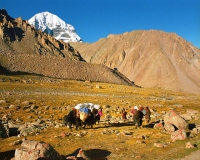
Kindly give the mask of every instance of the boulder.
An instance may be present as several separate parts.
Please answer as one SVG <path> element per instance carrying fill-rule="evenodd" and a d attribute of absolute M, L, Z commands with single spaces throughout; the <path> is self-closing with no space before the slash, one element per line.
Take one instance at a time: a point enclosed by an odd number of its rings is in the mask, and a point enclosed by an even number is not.
<path fill-rule="evenodd" d="M 28 101 L 24 101 L 23 100 L 22 105 L 29 105 L 31 103 Z"/>
<path fill-rule="evenodd" d="M 175 126 L 176 127 L 178 128 L 176 129 L 187 129 L 188 127 L 188 123 L 179 115 L 173 110 L 171 110 L 167 112 L 164 117 L 164 121 L 165 125 L 167 123 L 169 123 Z"/>
<path fill-rule="evenodd" d="M 178 140 L 185 140 L 187 137 L 186 131 L 183 129 L 179 129 L 181 130 L 177 130 L 171 133 L 171 138 L 172 142 L 174 142 Z"/>
<path fill-rule="evenodd" d="M 192 142 L 187 142 L 186 145 L 185 149 L 186 147 L 187 149 L 190 148 L 195 148 L 195 146 L 190 143 Z"/>
<path fill-rule="evenodd" d="M 11 159 L 14 160 L 33 160 L 40 159 L 57 160 L 61 160 L 63 159 L 59 153 L 49 144 L 44 142 L 42 142 L 31 140 L 24 140 L 19 149 L 18 147 L 15 151 L 15 157 Z"/>
<path fill-rule="evenodd" d="M 162 148 L 167 147 L 167 145 L 162 143 L 154 143 L 154 147 Z"/>
<path fill-rule="evenodd" d="M 164 128 L 163 123 L 159 122 L 160 123 L 156 123 L 153 128 L 156 129 L 158 129 L 163 130 Z"/>
<path fill-rule="evenodd" d="M 77 158 L 80 159 L 86 160 L 90 160 L 90 159 L 86 154 L 86 152 L 82 149 L 80 149 L 77 155 Z"/>
<path fill-rule="evenodd" d="M 165 130 L 169 132 L 174 132 L 175 130 L 174 126 L 173 125 L 169 123 L 165 123 L 164 126 Z"/>

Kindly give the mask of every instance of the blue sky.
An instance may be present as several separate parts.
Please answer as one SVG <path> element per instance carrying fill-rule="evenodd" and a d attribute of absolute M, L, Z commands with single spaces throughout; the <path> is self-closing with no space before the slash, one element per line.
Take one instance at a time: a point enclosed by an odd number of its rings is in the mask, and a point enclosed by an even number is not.
<path fill-rule="evenodd" d="M 121 34 L 125 32 L 130 32 L 134 30 L 161 30 L 167 32 L 175 32 L 176 34 L 190 42 L 197 47 L 200 48 L 200 0 L 0 0 L 0 8 L 6 9 L 9 15 L 14 18 L 22 17 L 23 19 L 27 20 L 36 14 L 42 12 L 47 11 L 58 16 L 67 23 L 73 25 L 76 30 L 77 34 L 81 37 L 83 41 L 91 43 L 97 41 L 101 38 L 105 38 L 110 34 Z"/>

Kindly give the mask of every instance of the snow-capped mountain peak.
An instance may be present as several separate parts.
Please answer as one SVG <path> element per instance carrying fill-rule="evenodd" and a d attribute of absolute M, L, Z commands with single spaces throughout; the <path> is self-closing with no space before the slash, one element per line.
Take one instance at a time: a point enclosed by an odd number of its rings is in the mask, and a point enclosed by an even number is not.
<path fill-rule="evenodd" d="M 73 26 L 69 24 L 66 23 L 56 15 L 50 13 L 46 11 L 47 12 L 42 12 L 35 15 L 27 21 L 37 29 L 41 30 L 46 33 L 51 35 L 57 39 L 62 40 L 65 42 L 78 42 L 82 41 L 80 37 L 77 34 Z"/>

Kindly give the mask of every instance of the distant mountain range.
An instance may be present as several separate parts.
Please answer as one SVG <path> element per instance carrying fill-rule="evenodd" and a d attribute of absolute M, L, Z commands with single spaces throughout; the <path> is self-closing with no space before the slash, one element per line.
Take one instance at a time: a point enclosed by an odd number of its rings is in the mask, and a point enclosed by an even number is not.
<path fill-rule="evenodd" d="M 26 21 L 21 18 L 14 19 L 8 15 L 7 10 L 1 9 L 0 14 L 0 71 L 21 72 L 33 73 L 46 76 L 60 78 L 79 80 L 86 81 L 96 81 L 134 86 L 134 84 L 122 74 L 105 66 L 106 65 L 87 63 L 82 57 L 78 51 L 73 48 L 69 43 L 66 43 L 60 40 L 56 40 L 53 36 L 43 33 L 41 30 L 37 30 Z"/>
<path fill-rule="evenodd" d="M 64 22 L 57 22 L 52 15 L 53 22 L 47 21 L 44 17 L 42 22 L 35 19 L 34 24 L 42 30 L 38 30 L 21 18 L 14 19 L 7 14 L 6 10 L 1 9 L 0 12 L 0 69 L 17 72 L 17 71 L 40 74 L 52 77 L 91 81 L 96 81 L 119 84 L 145 87 L 146 88 L 159 88 L 176 91 L 181 91 L 200 94 L 200 50 L 193 45 L 174 33 L 167 33 L 163 31 L 151 30 L 139 30 L 116 35 L 110 35 L 106 38 L 103 38 L 96 42 L 91 44 L 85 43 L 77 43 L 81 39 L 75 38 L 67 43 L 56 39 L 65 33 L 75 33 L 71 30 L 58 32 L 59 28 L 70 27 Z M 49 34 L 44 34 L 44 31 L 48 33 L 56 33 L 55 38 Z M 44 15 L 50 15 L 49 13 L 43 12 Z"/>
<path fill-rule="evenodd" d="M 52 14 L 48 12 L 42 12 L 35 15 L 27 21 L 32 25 L 36 28 L 36 29 L 41 30 L 46 33 L 51 35 L 57 39 L 58 40 L 62 40 L 65 42 L 79 42 L 83 41 L 81 39 L 76 32 L 73 26 L 69 24 L 68 24 L 61 19 L 56 15 Z"/>

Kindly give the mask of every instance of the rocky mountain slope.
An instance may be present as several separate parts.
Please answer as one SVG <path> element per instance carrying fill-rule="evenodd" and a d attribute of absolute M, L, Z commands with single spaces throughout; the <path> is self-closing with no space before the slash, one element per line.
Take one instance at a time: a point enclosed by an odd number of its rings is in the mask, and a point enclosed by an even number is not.
<path fill-rule="evenodd" d="M 61 19 L 57 16 L 48 12 L 42 12 L 35 15 L 31 18 L 28 20 L 29 24 L 33 25 L 35 28 L 44 32 L 51 35 L 57 39 L 62 40 L 65 42 L 78 42 L 82 41 L 81 39 L 76 32 L 73 26 L 69 24 L 68 24 Z"/>
<path fill-rule="evenodd" d="M 200 50 L 185 40 L 174 33 L 167 33 L 162 31 L 150 30 L 149 31 L 143 30 L 135 31 L 118 35 L 110 35 L 106 38 L 103 38 L 96 42 L 91 44 L 83 43 L 69 43 L 79 51 L 84 59 L 88 62 L 102 64 L 112 68 L 116 68 L 123 74 L 138 85 L 145 87 L 155 87 L 172 90 L 179 91 L 179 90 L 189 92 L 196 93 L 200 93 Z"/>
<path fill-rule="evenodd" d="M 23 72 L 34 73 L 52 77 L 61 78 L 83 80 L 94 81 L 98 81 L 112 83 L 129 85 L 133 85 L 133 83 L 120 73 L 105 66 L 100 64 L 92 64 L 86 63 L 77 50 L 76 50 L 67 43 L 57 40 L 51 36 L 46 34 L 41 31 L 37 30 L 28 23 L 20 18 L 14 19 L 7 14 L 6 10 L 2 9 L 0 12 L 0 62 L 0 68 L 5 70 L 16 72 Z"/>

